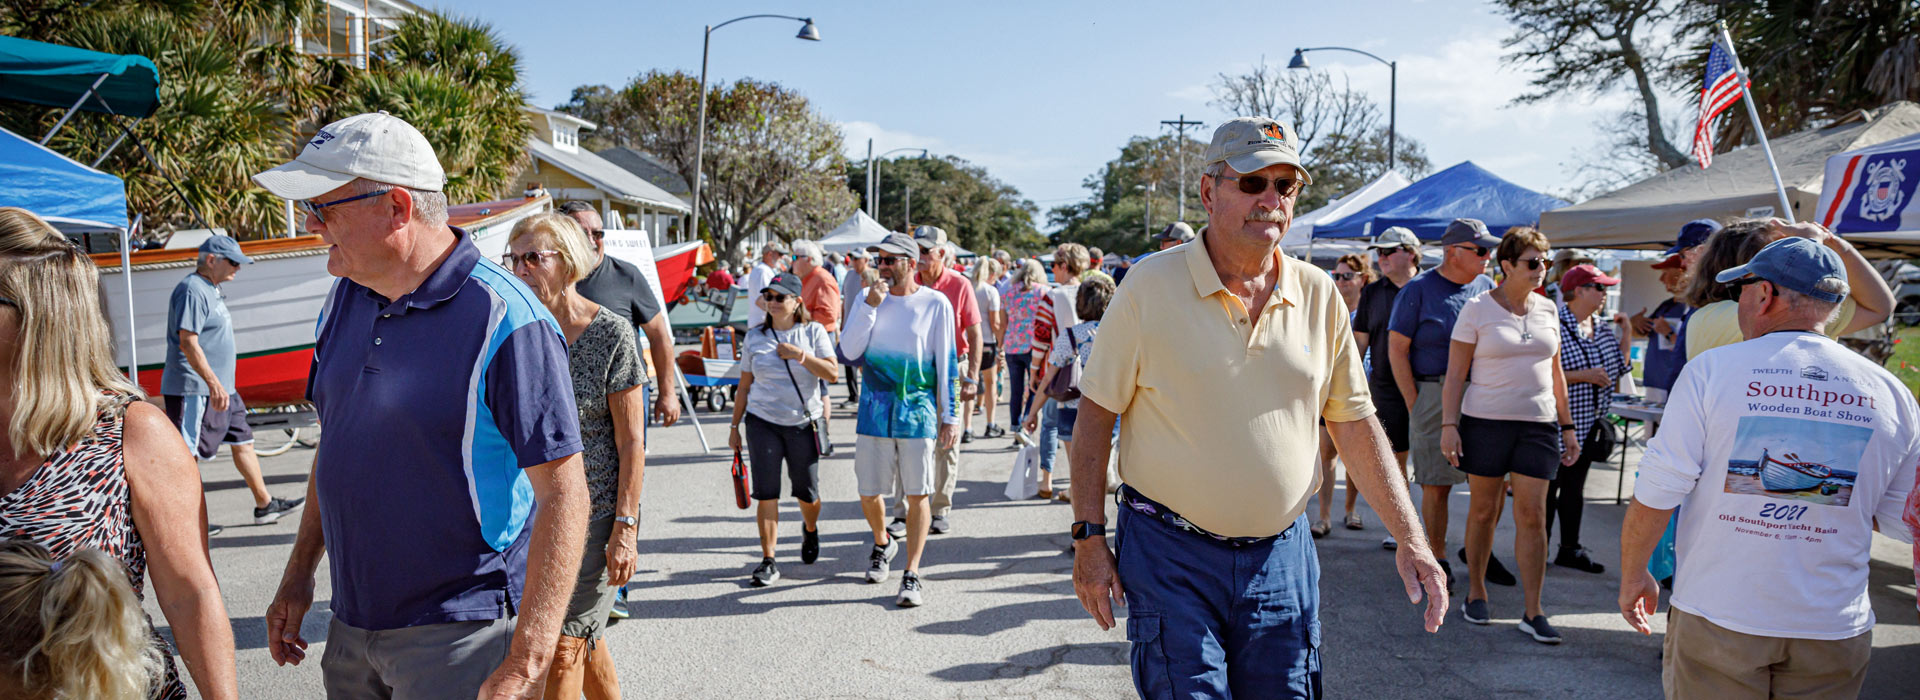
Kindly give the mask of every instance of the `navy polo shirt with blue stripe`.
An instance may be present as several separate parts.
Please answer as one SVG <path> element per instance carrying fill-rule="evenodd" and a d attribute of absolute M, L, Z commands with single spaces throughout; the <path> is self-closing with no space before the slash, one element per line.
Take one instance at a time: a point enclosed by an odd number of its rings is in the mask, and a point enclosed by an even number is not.
<path fill-rule="evenodd" d="M 534 494 L 523 469 L 579 453 L 582 448 L 565 344 L 556 321 L 526 286 L 495 262 L 483 259 L 464 230 L 453 228 L 459 239 L 450 255 L 416 290 L 392 301 L 348 279 L 337 279 L 321 314 L 308 390 L 327 433 L 319 446 L 314 475 L 333 583 L 332 611 L 341 622 L 361 629 L 380 630 L 449 622 L 492 620 L 516 615 L 524 585 Z"/>

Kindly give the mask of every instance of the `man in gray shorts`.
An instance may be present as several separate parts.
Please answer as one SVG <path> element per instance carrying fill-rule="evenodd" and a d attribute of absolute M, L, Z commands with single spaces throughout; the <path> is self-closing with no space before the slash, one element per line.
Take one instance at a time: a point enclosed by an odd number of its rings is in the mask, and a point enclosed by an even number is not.
<path fill-rule="evenodd" d="M 1490 256 L 1500 240 L 1488 233 L 1481 220 L 1455 219 L 1440 240 L 1444 253 L 1442 265 L 1413 277 L 1397 295 L 1389 323 L 1389 353 L 1394 381 L 1410 409 L 1409 443 L 1415 483 L 1422 485 L 1422 517 L 1434 557 L 1453 579 L 1445 553 L 1448 522 L 1448 500 L 1452 486 L 1466 482 L 1466 474 L 1451 466 L 1439 450 L 1442 425 L 1441 393 L 1448 362 L 1452 330 L 1461 308 L 1470 300 L 1494 287 L 1493 281 L 1483 273 Z M 1489 559 L 1489 580 L 1500 580 L 1491 571 L 1501 565 Z"/>
<path fill-rule="evenodd" d="M 860 394 L 855 447 L 855 467 L 862 509 L 875 538 L 866 580 L 875 584 L 886 580 L 899 543 L 886 529 L 884 497 L 898 487 L 904 495 L 908 558 L 896 604 L 906 608 L 921 605 L 923 592 L 919 574 L 921 556 L 932 519 L 930 495 L 936 492 L 935 449 L 953 448 L 959 436 L 960 374 L 953 307 L 945 295 L 917 282 L 915 269 L 920 249 L 912 237 L 896 232 L 872 248 L 880 278 L 853 307 L 840 340 L 840 354 L 851 360 L 865 360 L 868 388 Z"/>

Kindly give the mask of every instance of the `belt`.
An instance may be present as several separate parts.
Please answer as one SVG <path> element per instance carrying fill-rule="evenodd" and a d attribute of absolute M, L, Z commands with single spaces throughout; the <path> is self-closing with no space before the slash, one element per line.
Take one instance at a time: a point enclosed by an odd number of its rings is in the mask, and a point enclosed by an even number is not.
<path fill-rule="evenodd" d="M 1217 534 L 1193 524 L 1168 507 L 1143 495 L 1130 486 L 1122 484 L 1115 494 L 1116 503 L 1145 516 L 1158 519 L 1172 528 L 1197 536 L 1202 536 L 1231 547 L 1243 547 L 1270 543 L 1277 538 L 1287 535 L 1292 525 L 1277 535 L 1258 537 L 1231 537 Z"/>

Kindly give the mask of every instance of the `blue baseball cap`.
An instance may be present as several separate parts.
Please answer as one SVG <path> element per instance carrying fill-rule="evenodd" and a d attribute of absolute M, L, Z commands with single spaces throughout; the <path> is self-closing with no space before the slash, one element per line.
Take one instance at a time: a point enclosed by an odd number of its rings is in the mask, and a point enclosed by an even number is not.
<path fill-rule="evenodd" d="M 1720 223 L 1712 219 L 1698 219 L 1685 224 L 1681 227 L 1677 241 L 1665 252 L 1668 256 L 1702 244 L 1714 233 L 1723 228 Z"/>
<path fill-rule="evenodd" d="M 1826 279 L 1836 278 L 1843 282 L 1848 280 L 1842 261 L 1836 253 L 1822 245 L 1806 238 L 1796 236 L 1780 239 L 1766 245 L 1746 264 L 1724 270 L 1716 276 L 1715 281 L 1726 284 L 1750 275 L 1813 298 L 1832 303 L 1839 303 L 1844 295 L 1818 290 L 1815 285 Z"/>
<path fill-rule="evenodd" d="M 214 234 L 207 239 L 198 247 L 199 252 L 214 254 L 224 257 L 236 264 L 250 264 L 254 261 L 242 252 L 240 245 L 235 239 L 225 235 Z"/>

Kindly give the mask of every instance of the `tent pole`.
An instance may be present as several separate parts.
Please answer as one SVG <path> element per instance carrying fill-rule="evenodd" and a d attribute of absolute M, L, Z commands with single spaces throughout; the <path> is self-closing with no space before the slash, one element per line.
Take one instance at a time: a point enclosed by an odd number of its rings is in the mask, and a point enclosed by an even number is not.
<path fill-rule="evenodd" d="M 129 377 L 137 387 L 138 383 L 137 341 L 135 327 L 134 296 L 132 283 L 131 252 L 130 248 L 133 231 L 139 228 L 143 222 L 144 213 L 137 215 L 128 228 L 122 230 L 120 245 L 122 278 L 127 301 L 127 318 L 128 330 L 126 338 L 129 362 Z"/>
<path fill-rule="evenodd" d="M 63 127 L 86 100 L 89 96 L 93 96 L 96 89 L 112 74 L 104 72 L 62 116 L 43 138 L 38 143 L 44 147 L 58 131 Z"/>
<path fill-rule="evenodd" d="M 111 155 L 120 145 L 125 140 L 126 136 L 124 131 L 115 141 L 89 165 L 97 170 L 101 163 Z"/>

